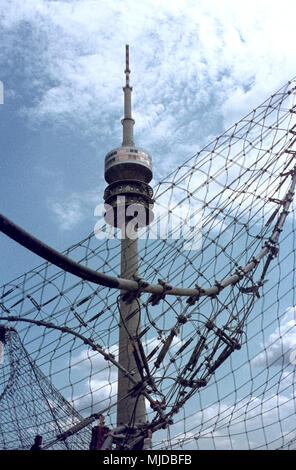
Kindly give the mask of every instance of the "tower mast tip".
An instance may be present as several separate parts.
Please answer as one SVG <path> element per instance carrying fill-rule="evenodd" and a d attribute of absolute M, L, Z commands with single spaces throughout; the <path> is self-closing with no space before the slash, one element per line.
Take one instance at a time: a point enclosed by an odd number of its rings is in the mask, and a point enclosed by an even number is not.
<path fill-rule="evenodd" d="M 129 87 L 129 76 L 130 72 L 129 65 L 129 45 L 126 45 L 126 67 L 125 71 L 126 77 L 126 87 Z"/>

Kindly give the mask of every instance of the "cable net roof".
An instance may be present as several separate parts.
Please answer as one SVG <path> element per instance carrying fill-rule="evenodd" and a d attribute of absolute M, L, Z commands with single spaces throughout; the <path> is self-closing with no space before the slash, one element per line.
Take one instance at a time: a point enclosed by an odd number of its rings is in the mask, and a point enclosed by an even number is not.
<path fill-rule="evenodd" d="M 295 94 L 296 84 L 293 80 L 199 152 L 154 186 L 154 223 L 139 232 L 139 275 L 149 286 L 159 284 L 163 293 L 140 289 L 135 295 L 141 320 L 136 336 L 131 339 L 135 346 L 138 364 L 145 374 L 137 393 L 146 392 L 148 426 L 153 429 L 153 449 L 294 448 L 296 426 L 291 416 L 294 412 L 294 361 L 293 348 L 296 344 L 295 323 L 295 222 L 294 210 L 296 117 Z M 43 435 L 43 444 L 49 448 L 88 448 L 92 422 L 102 412 L 109 427 L 116 427 L 117 376 L 118 368 L 118 331 L 122 291 L 81 279 L 47 261 L 0 288 L 0 317 L 3 355 L 0 370 L 0 448 L 28 448 L 37 433 Z M 102 225 L 99 229 L 63 253 L 83 265 L 116 278 L 120 276 L 121 240 L 115 230 Z"/>

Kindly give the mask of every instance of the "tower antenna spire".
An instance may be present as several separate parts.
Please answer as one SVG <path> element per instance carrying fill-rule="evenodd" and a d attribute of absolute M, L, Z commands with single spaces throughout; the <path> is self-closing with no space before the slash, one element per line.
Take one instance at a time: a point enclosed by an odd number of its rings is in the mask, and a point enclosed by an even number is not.
<path fill-rule="evenodd" d="M 129 45 L 126 45 L 126 67 L 125 71 L 126 77 L 126 87 L 129 87 L 129 76 L 130 72 L 129 65 Z"/>
<path fill-rule="evenodd" d="M 124 119 L 122 119 L 123 133 L 123 139 L 122 146 L 134 146 L 133 127 L 135 122 L 132 117 L 131 106 L 131 97 L 132 87 L 130 87 L 129 80 L 130 69 L 129 66 L 129 45 L 126 45 L 126 69 L 125 67 L 126 83 L 123 89 L 124 93 Z"/>

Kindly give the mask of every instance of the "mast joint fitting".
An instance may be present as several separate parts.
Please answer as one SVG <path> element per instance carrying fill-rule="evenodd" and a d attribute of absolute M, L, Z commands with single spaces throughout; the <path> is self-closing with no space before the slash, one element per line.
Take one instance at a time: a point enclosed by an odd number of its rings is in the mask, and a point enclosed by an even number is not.
<path fill-rule="evenodd" d="M 122 299 L 125 303 L 130 304 L 136 299 L 140 298 L 140 297 L 142 293 L 149 285 L 149 283 L 136 275 L 134 275 L 134 280 L 138 283 L 138 287 L 136 290 L 127 292 L 122 296 Z"/>
<path fill-rule="evenodd" d="M 187 303 L 192 306 L 199 300 L 202 294 L 204 294 L 205 291 L 200 286 L 196 285 L 195 287 L 197 292 L 196 295 L 191 296 L 187 299 Z"/>
<path fill-rule="evenodd" d="M 158 294 L 156 293 L 151 295 L 148 301 L 149 304 L 150 302 L 152 306 L 159 304 L 159 302 L 165 298 L 167 291 L 171 290 L 172 288 L 173 287 L 164 281 L 165 280 L 158 279 L 158 283 L 162 286 L 163 290 L 162 292 Z"/>

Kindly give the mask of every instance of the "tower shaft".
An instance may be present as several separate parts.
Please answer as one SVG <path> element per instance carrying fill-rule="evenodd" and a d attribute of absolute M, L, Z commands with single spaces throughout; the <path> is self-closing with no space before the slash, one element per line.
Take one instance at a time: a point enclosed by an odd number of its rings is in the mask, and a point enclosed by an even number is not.
<path fill-rule="evenodd" d="M 133 300 L 130 304 L 121 300 L 120 305 L 119 351 L 119 363 L 127 370 L 133 373 L 133 377 L 138 381 L 142 379 L 136 363 L 133 348 L 137 348 L 136 342 L 132 341 L 140 331 L 140 306 L 137 300 Z M 117 416 L 117 425 L 125 424 L 133 426 L 133 424 L 146 422 L 146 409 L 143 395 L 138 395 L 124 399 L 124 398 L 134 386 L 131 382 L 119 369 L 118 374 L 118 393 Z M 127 279 L 132 279 L 138 270 L 138 239 L 123 238 L 121 241 L 121 277 Z"/>

